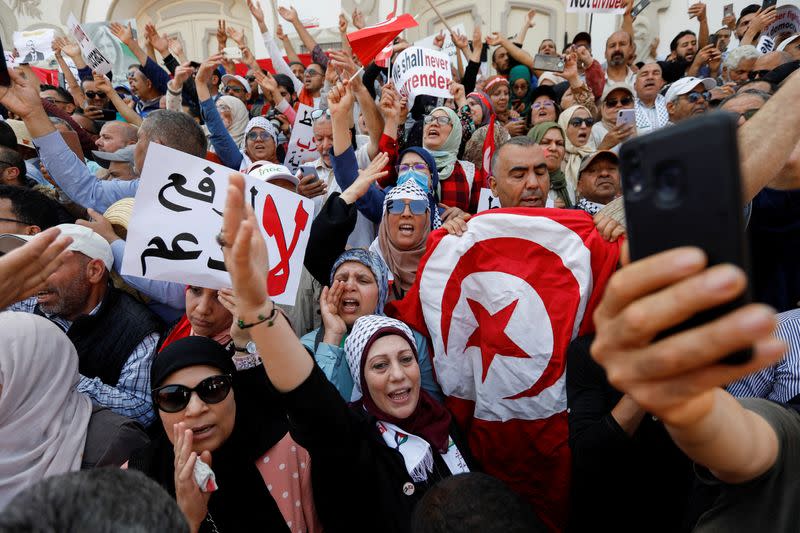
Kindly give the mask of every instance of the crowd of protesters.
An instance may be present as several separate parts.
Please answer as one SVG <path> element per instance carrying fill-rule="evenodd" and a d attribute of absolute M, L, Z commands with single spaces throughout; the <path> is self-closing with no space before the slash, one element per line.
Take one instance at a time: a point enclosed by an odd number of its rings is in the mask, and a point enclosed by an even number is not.
<path fill-rule="evenodd" d="M 148 23 L 138 40 L 131 27 L 111 22 L 110 31 L 138 58 L 121 86 L 89 68 L 78 44 L 65 37 L 52 42 L 65 86 L 45 85 L 25 63 L 10 69 L 11 85 L 0 89 L 0 405 L 0 531 L 96 530 L 275 531 L 795 531 L 800 525 L 794 451 L 800 440 L 800 169 L 800 34 L 784 35 L 769 53 L 758 52 L 759 35 L 776 19 L 776 8 L 746 7 L 711 33 L 704 3 L 692 4 L 666 58 L 636 52 L 630 1 L 619 30 L 601 44 L 582 31 L 561 49 L 553 38 L 528 51 L 522 44 L 537 18 L 531 9 L 517 35 L 450 35 L 467 64 L 452 65 L 451 99 L 420 95 L 411 103 L 389 79 L 386 67 L 358 62 L 345 35 L 365 26 L 363 13 L 340 17 L 341 48 L 324 51 L 304 27 L 295 8 L 278 8 L 284 24 L 292 25 L 311 57 L 303 62 L 281 25 L 269 29 L 259 3 L 247 0 L 274 69 L 262 69 L 240 29 L 218 22 L 219 53 L 189 61 L 179 43 Z M 538 464 L 480 444 L 469 419 L 455 414 L 441 379 L 440 356 L 430 338 L 391 311 L 405 299 L 431 297 L 415 288 L 423 259 L 436 238 L 460 238 L 487 215 L 476 216 L 484 188 L 505 208 L 537 208 L 541 216 L 568 210 L 590 222 L 613 272 L 593 313 L 593 330 L 574 338 L 565 353 L 568 432 L 560 449 L 541 454 Z M 619 152 L 624 142 L 705 114 L 726 112 L 738 117 L 742 201 L 752 253 L 751 277 L 731 265 L 708 267 L 702 250 L 680 248 L 628 263 Z M 219 242 L 233 286 L 219 290 L 121 274 L 131 210 L 152 142 L 231 168 Z M 245 195 L 243 174 L 257 175 L 262 165 L 283 165 L 299 103 L 312 107 L 316 177 L 287 171 L 261 174 L 267 182 L 314 200 L 314 214 L 295 306 L 275 305 L 267 293 L 267 248 Z M 749 284 L 756 302 L 682 333 L 662 333 L 696 313 L 736 298 Z M 535 54 L 562 58 L 563 71 L 535 69 Z M 721 358 L 749 346 L 754 356 L 744 365 L 725 365 Z M 209 465 L 219 488 L 207 492 L 194 474 Z M 231 42 L 241 49 L 241 60 L 231 60 L 222 52 Z M 412 44 L 398 36 L 391 47 L 394 57 Z M 620 110 L 632 110 L 635 121 L 619 121 Z M 517 474 L 533 470 L 546 473 L 533 480 Z M 532 330 L 542 327 L 532 315 L 524 319 Z"/>

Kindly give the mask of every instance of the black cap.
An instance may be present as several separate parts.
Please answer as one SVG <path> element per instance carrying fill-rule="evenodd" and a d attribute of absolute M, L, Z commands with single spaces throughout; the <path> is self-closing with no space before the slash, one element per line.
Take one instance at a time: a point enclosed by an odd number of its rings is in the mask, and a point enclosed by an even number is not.
<path fill-rule="evenodd" d="M 572 44 L 576 44 L 576 42 L 581 41 L 585 41 L 589 43 L 589 47 L 591 47 L 592 40 L 591 35 L 587 32 L 579 32 L 579 33 L 575 35 L 572 41 Z"/>
<path fill-rule="evenodd" d="M 558 100 L 554 86 L 548 85 L 540 85 L 531 91 L 530 98 L 529 102 L 534 102 L 538 97 L 543 96 L 547 96 L 551 98 L 554 102 L 559 103 L 559 98 Z"/>

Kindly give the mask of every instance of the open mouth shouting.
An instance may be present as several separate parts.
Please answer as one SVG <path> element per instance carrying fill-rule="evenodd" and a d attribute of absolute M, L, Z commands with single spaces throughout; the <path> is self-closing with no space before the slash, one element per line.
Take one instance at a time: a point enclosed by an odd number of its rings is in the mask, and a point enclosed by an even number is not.
<path fill-rule="evenodd" d="M 411 387 L 406 387 L 392 392 L 387 394 L 387 396 L 392 403 L 400 406 L 406 404 L 409 400 L 411 396 Z"/>

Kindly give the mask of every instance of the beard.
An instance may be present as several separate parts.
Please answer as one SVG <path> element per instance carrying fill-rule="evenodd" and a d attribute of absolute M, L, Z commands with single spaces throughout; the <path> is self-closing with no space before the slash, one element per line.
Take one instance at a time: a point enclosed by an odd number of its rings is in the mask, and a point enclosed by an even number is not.
<path fill-rule="evenodd" d="M 620 52 L 616 52 L 612 54 L 612 55 L 608 63 L 612 66 L 621 66 L 626 63 L 624 54 Z"/>
<path fill-rule="evenodd" d="M 44 290 L 54 293 L 56 297 L 53 302 L 46 304 L 40 304 L 40 309 L 47 314 L 56 315 L 65 318 L 73 316 L 79 313 L 82 309 L 86 302 L 89 284 L 85 273 L 82 269 L 80 274 L 70 280 L 68 284 L 62 287 L 54 287 L 48 286 Z"/>

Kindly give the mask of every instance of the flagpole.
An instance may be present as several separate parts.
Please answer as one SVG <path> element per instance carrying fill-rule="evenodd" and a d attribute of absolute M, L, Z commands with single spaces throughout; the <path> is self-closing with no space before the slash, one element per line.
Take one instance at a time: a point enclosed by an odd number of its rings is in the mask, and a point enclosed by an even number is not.
<path fill-rule="evenodd" d="M 451 34 L 455 33 L 441 14 L 437 8 L 434 4 L 432 0 L 427 0 L 428 3 L 443 24 Z"/>
<path fill-rule="evenodd" d="M 364 71 L 364 69 L 363 64 L 355 73 L 354 75 L 349 78 L 349 82 L 351 82 Z"/>

